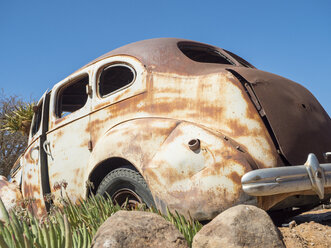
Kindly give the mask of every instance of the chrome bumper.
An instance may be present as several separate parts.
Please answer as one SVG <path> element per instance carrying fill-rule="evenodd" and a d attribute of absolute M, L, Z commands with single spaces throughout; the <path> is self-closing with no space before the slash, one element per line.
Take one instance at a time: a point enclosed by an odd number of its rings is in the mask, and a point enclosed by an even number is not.
<path fill-rule="evenodd" d="M 306 162 L 304 165 L 284 167 L 270 168 L 253 170 L 244 175 L 241 180 L 243 191 L 249 195 L 256 196 L 264 196 L 303 191 L 308 190 L 314 190 L 321 200 L 324 198 L 324 188 L 331 187 L 331 163 L 319 164 L 318 160 L 314 154 L 309 154 Z"/>

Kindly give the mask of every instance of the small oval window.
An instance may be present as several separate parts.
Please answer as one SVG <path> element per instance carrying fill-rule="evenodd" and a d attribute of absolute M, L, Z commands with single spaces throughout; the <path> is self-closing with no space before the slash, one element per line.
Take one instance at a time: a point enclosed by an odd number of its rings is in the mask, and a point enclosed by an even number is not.
<path fill-rule="evenodd" d="M 103 70 L 100 76 L 99 83 L 99 93 L 101 97 L 102 97 L 119 90 L 129 85 L 134 81 L 135 77 L 135 72 L 132 68 L 127 65 L 123 64 L 116 64 L 118 65 L 113 65 L 109 66 L 104 69 Z"/>

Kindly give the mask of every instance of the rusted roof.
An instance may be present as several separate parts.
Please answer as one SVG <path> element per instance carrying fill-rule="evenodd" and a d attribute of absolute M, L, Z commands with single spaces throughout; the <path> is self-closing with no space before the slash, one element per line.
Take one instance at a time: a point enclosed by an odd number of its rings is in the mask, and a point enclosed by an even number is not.
<path fill-rule="evenodd" d="M 214 46 L 189 40 L 173 38 L 159 38 L 155 39 L 152 39 L 135 42 L 118 48 L 107 53 L 94 60 L 82 68 L 84 68 L 102 59 L 116 55 L 127 55 L 135 57 L 139 60 L 150 70 L 158 72 L 168 72 L 185 75 L 196 75 L 210 73 L 215 71 L 219 71 L 220 67 L 224 68 L 234 65 L 224 64 L 195 62 L 184 55 L 178 47 L 178 43 L 183 42 L 190 43 L 196 45 L 206 46 L 219 52 L 231 60 L 236 66 L 240 66 L 239 63 L 222 49 Z"/>

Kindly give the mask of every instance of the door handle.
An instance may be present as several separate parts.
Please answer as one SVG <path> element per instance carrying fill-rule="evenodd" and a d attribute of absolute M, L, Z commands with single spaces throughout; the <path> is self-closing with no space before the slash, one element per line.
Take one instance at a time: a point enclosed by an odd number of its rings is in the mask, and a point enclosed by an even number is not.
<path fill-rule="evenodd" d="M 46 140 L 45 140 L 43 144 L 43 149 L 46 154 L 51 157 L 52 160 L 54 160 L 54 159 L 51 153 L 50 148 L 50 142 Z"/>

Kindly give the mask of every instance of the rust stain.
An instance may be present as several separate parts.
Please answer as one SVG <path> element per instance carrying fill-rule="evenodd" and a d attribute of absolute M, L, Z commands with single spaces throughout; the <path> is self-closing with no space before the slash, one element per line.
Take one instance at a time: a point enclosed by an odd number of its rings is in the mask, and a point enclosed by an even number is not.
<path fill-rule="evenodd" d="M 54 126 L 56 126 L 63 122 L 65 119 L 66 121 L 66 117 L 61 117 L 63 118 L 57 118 L 54 122 Z"/>
<path fill-rule="evenodd" d="M 60 176 L 62 173 L 60 172 L 56 172 L 52 174 L 52 177 L 56 178 Z"/>
<path fill-rule="evenodd" d="M 164 178 L 166 178 L 168 184 L 170 185 L 185 178 L 179 171 L 173 168 L 168 168 L 166 174 L 164 175 L 163 173 Z"/>
<path fill-rule="evenodd" d="M 241 176 L 239 176 L 239 174 L 237 172 L 233 171 L 229 176 L 230 179 L 238 185 L 241 186 Z"/>
<path fill-rule="evenodd" d="M 25 183 L 23 186 L 23 193 L 24 197 L 31 197 L 29 196 L 33 197 L 35 195 L 40 195 L 40 189 L 37 185 L 33 185 Z"/>
<path fill-rule="evenodd" d="M 31 155 L 31 150 L 33 149 L 31 146 L 31 148 L 27 150 L 26 155 L 25 153 L 24 157 L 26 161 L 27 162 L 31 164 L 34 164 L 34 160 L 32 160 L 30 153 Z"/>
<path fill-rule="evenodd" d="M 22 202 L 22 195 L 17 184 L 13 183 L 9 183 L 5 177 L 4 176 L 0 176 L 0 196 L 2 201 L 4 205 L 8 211 L 18 205 Z"/>
<path fill-rule="evenodd" d="M 55 132 L 55 136 L 57 139 L 62 137 L 63 135 L 63 131 L 62 130 L 58 130 Z"/>
<path fill-rule="evenodd" d="M 105 107 L 109 105 L 111 105 L 111 103 L 109 102 L 103 102 L 105 103 L 101 103 L 95 106 L 94 109 L 95 110 L 99 110 L 103 108 L 104 107 Z"/>

